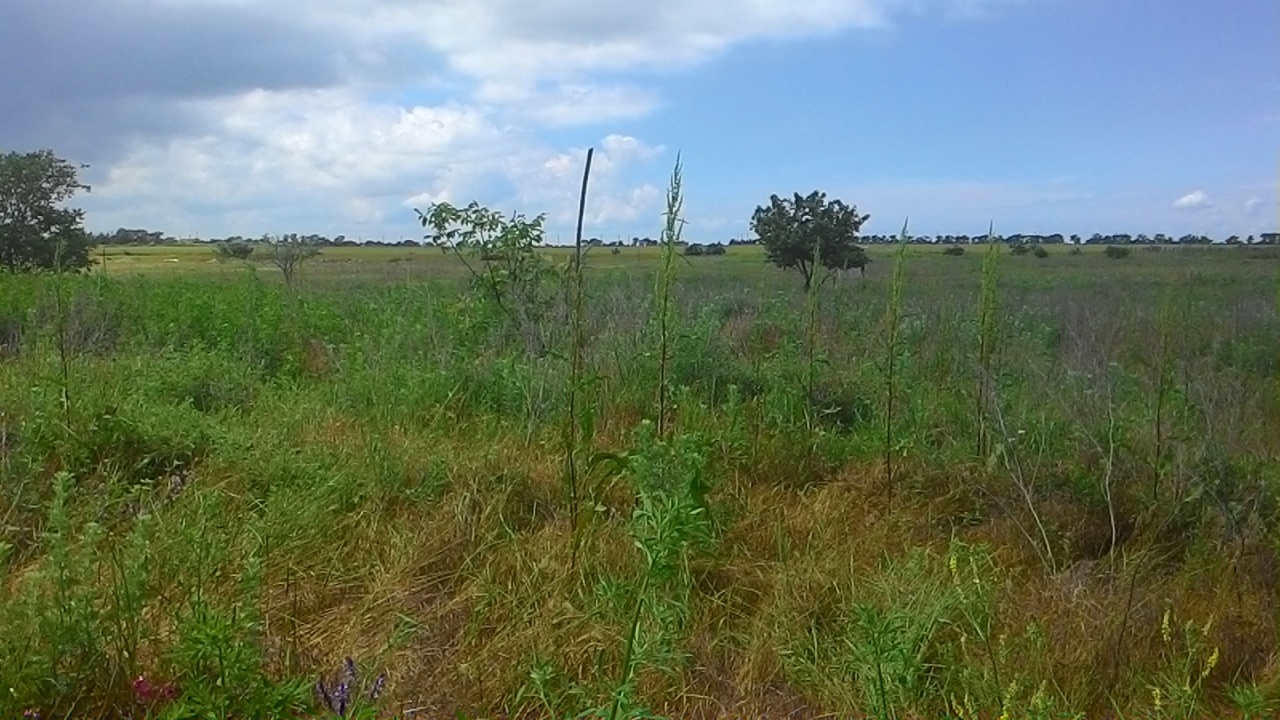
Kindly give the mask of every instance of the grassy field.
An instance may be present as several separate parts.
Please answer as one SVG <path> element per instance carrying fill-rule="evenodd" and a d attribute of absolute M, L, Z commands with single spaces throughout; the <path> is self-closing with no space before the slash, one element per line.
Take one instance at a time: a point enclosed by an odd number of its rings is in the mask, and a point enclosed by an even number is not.
<path fill-rule="evenodd" d="M 758 247 L 676 262 L 664 336 L 659 249 L 592 250 L 586 264 L 581 334 L 575 334 L 573 292 L 561 292 L 535 321 L 516 327 L 471 285 L 458 259 L 431 248 L 331 248 L 304 264 L 293 289 L 268 264 L 214 261 L 208 247 L 108 248 L 90 275 L 0 278 L 0 717 L 236 718 L 295 717 L 661 717 L 1110 718 L 1274 717 L 1280 710 L 1280 554 L 1280 252 L 1257 248 L 1136 248 L 1127 259 L 1053 246 L 1045 259 L 974 247 L 954 258 L 933 247 L 872 248 L 867 276 L 845 278 L 806 298 L 798 275 L 768 266 Z"/>

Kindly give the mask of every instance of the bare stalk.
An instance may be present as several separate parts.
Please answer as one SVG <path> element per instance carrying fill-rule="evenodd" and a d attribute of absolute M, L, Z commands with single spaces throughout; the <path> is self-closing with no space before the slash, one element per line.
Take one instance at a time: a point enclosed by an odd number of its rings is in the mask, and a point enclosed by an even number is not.
<path fill-rule="evenodd" d="M 594 149 L 588 148 L 581 188 L 576 233 L 574 259 L 571 278 L 573 289 L 572 350 L 570 376 L 568 386 L 568 404 L 565 425 L 565 472 L 570 494 L 573 545 L 571 555 L 571 566 L 575 567 L 579 544 L 580 511 L 578 467 L 576 461 L 580 442 L 578 421 L 581 383 L 584 369 L 585 335 L 584 311 L 585 301 L 583 269 L 583 227 L 589 178 Z"/>
<path fill-rule="evenodd" d="M 1057 572 L 1057 564 L 1046 528 L 1036 507 L 1034 481 L 1029 479 L 1018 450 L 1014 446 L 1016 441 L 1009 433 L 998 398 L 993 398 L 992 406 L 998 429 L 1001 435 L 1000 454 L 1006 469 L 1019 491 L 1036 527 L 1039 537 L 1038 543 L 1019 523 L 1019 528 L 1036 550 L 1049 573 Z"/>

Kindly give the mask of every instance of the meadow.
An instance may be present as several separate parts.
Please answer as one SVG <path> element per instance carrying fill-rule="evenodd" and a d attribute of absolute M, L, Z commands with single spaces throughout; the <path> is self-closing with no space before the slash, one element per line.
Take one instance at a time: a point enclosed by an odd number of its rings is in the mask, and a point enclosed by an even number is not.
<path fill-rule="evenodd" d="M 759 247 L 733 247 L 725 257 L 669 258 L 658 248 L 589 251 L 579 286 L 566 286 L 533 321 L 516 328 L 473 286 L 457 258 L 433 248 L 329 248 L 304 264 L 292 288 L 267 263 L 215 261 L 207 246 L 109 247 L 88 275 L 0 276 L 0 717 L 227 718 L 655 717 L 1102 718 L 1275 717 L 1280 710 L 1280 581 L 1280 253 L 1276 247 L 1137 248 L 1125 259 L 1055 246 L 1044 259 L 977 245 L 955 258 L 931 246 L 871 247 L 868 270 L 805 295 L 798 275 L 768 265 Z M 545 250 L 558 267 L 572 254 Z"/>

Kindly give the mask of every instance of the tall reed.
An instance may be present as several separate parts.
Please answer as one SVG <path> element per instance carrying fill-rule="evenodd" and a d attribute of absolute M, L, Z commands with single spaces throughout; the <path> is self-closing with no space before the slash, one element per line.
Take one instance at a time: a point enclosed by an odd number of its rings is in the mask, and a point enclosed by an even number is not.
<path fill-rule="evenodd" d="M 682 158 L 678 153 L 668 186 L 666 208 L 664 215 L 665 223 L 661 236 L 662 254 L 662 264 L 657 279 L 656 297 L 658 310 L 659 352 L 658 358 L 659 366 L 657 393 L 657 434 L 659 439 L 665 439 L 669 431 L 668 413 L 671 340 L 671 327 L 673 323 L 671 300 L 677 244 L 680 240 L 684 222 L 681 215 L 683 205 L 682 182 Z"/>
<path fill-rule="evenodd" d="M 1162 297 L 1159 318 L 1159 344 L 1155 370 L 1156 376 L 1153 398 L 1153 425 L 1154 443 L 1151 460 L 1152 474 L 1152 499 L 1157 500 L 1163 479 L 1166 448 L 1166 412 L 1170 393 L 1172 389 L 1173 351 L 1173 343 L 1176 330 L 1173 287 L 1169 286 Z"/>
<path fill-rule="evenodd" d="M 899 350 L 900 327 L 903 303 L 903 290 L 905 282 L 905 270 L 907 249 L 909 241 L 908 229 L 909 217 L 905 221 L 899 237 L 899 246 L 890 285 L 890 295 L 885 317 L 886 332 L 885 353 L 885 415 L 883 455 L 886 475 L 886 489 L 891 492 L 893 487 L 894 473 L 893 455 L 894 451 L 894 440 L 893 436 L 896 393 L 896 361 Z"/>
<path fill-rule="evenodd" d="M 571 351 L 570 375 L 568 379 L 566 416 L 563 422 L 565 479 L 569 492 L 571 508 L 572 538 L 571 566 L 576 567 L 579 544 L 580 512 L 578 452 L 587 428 L 580 428 L 580 421 L 583 416 L 579 409 L 584 371 L 586 338 L 585 331 L 585 311 L 583 227 L 588 186 L 594 148 L 588 148 L 581 186 L 573 260 L 569 280 L 572 288 Z"/>
<path fill-rule="evenodd" d="M 979 459 L 985 461 L 989 455 L 990 439 L 987 424 L 987 411 L 992 385 L 993 362 L 996 353 L 998 313 L 997 300 L 997 264 L 998 250 L 994 238 L 992 222 L 986 237 L 986 250 L 983 261 L 981 285 L 979 300 L 978 331 L 979 348 L 977 389 L 974 409 L 976 432 L 976 453 Z"/>

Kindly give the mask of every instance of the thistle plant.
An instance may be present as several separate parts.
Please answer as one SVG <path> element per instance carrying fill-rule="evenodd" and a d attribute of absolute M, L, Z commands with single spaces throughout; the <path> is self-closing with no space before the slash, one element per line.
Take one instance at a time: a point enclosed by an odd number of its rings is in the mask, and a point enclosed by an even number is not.
<path fill-rule="evenodd" d="M 352 657 L 347 657 L 335 677 L 326 682 L 325 678 L 319 679 L 315 686 L 316 694 L 325 710 L 340 718 L 372 718 L 376 717 L 370 705 L 378 700 L 385 687 L 386 675 L 381 673 L 365 688 L 361 687 L 356 665 Z"/>

